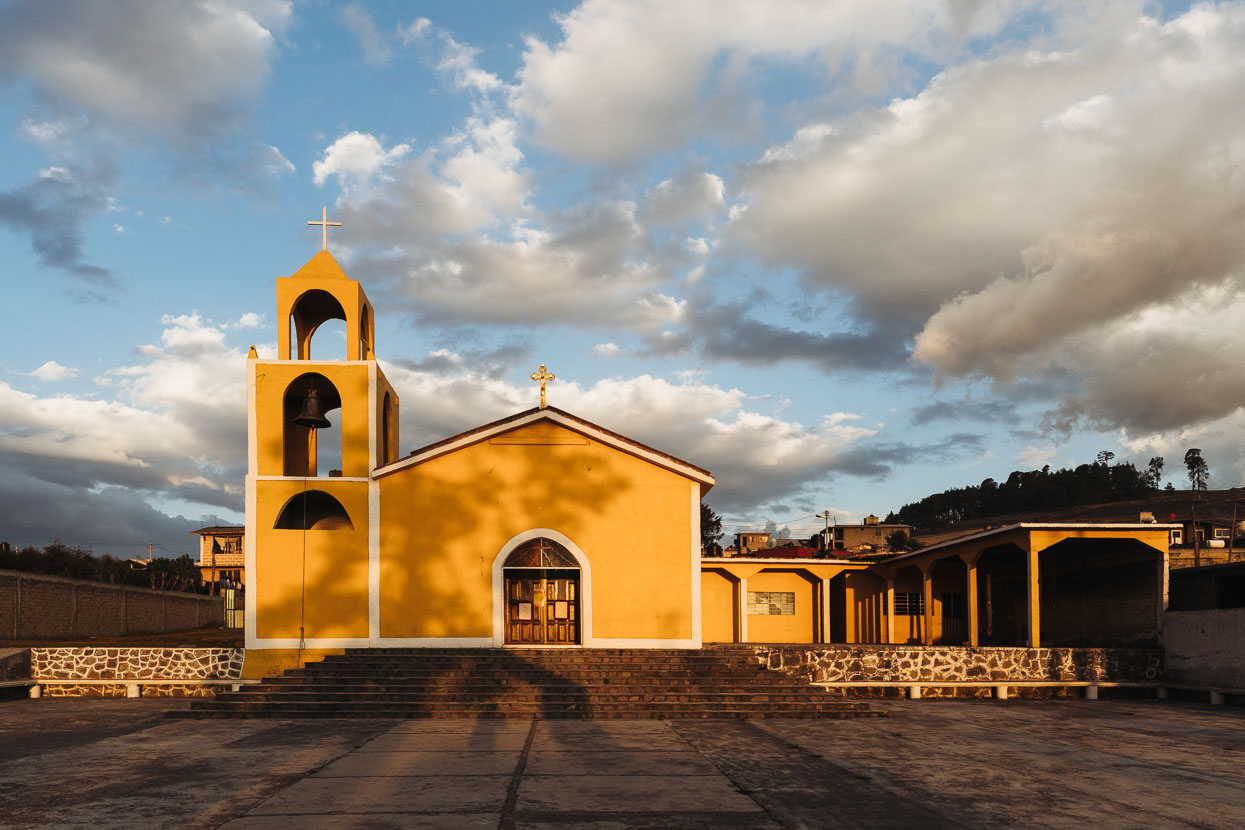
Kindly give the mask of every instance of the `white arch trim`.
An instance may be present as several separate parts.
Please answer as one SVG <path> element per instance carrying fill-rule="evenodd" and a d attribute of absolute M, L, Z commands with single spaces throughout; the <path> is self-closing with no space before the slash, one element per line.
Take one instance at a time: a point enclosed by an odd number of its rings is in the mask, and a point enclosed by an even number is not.
<path fill-rule="evenodd" d="M 581 573 L 579 589 L 580 645 L 585 646 L 596 645 L 592 633 L 592 580 L 589 560 L 579 547 L 568 537 L 558 531 L 547 528 L 534 528 L 515 535 L 503 545 L 494 560 L 492 570 L 493 631 L 493 646 L 500 647 L 505 646 L 505 615 L 507 607 L 503 572 L 504 564 L 511 552 L 524 543 L 537 538 L 548 538 L 560 544 L 570 552 L 576 561 Z"/>

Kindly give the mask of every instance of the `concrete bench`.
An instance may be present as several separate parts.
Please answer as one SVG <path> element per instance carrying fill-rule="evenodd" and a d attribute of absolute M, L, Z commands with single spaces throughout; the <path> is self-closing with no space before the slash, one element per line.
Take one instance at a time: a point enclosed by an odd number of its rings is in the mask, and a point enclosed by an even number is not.
<path fill-rule="evenodd" d="M 922 698 L 922 690 L 929 687 L 982 688 L 993 688 L 997 699 L 1004 700 L 1009 698 L 1008 689 L 1014 687 L 1035 688 L 1076 687 L 1085 689 L 1085 699 L 1097 700 L 1099 688 L 1149 688 L 1160 689 L 1164 685 L 1157 681 L 1135 682 L 1089 681 L 1019 681 L 976 680 L 972 681 L 824 681 L 811 684 L 828 689 L 841 688 L 906 688 L 911 699 Z"/>
<path fill-rule="evenodd" d="M 30 698 L 42 698 L 42 688 L 48 686 L 125 685 L 127 698 L 138 698 L 142 696 L 142 687 L 148 686 L 186 685 L 207 686 L 230 686 L 230 691 L 237 692 L 243 686 L 262 682 L 256 679 L 219 678 L 150 679 L 146 678 L 79 679 L 64 678 L 48 679 L 40 678 L 20 682 L 31 687 Z"/>

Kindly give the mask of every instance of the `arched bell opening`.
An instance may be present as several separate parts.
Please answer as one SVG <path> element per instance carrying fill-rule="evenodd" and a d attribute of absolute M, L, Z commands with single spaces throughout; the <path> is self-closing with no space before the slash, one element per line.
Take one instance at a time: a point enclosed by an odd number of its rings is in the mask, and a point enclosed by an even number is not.
<path fill-rule="evenodd" d="M 334 497 L 326 492 L 318 490 L 309 490 L 297 494 L 289 499 L 281 509 L 274 525 L 274 529 L 297 530 L 353 530 L 354 526 L 344 506 Z"/>
<path fill-rule="evenodd" d="M 342 449 L 341 412 L 334 423 L 326 416 L 341 408 L 341 397 L 333 383 L 325 376 L 313 372 L 301 375 L 289 384 L 284 395 L 283 410 L 284 476 L 313 477 L 341 469 Z"/>
<path fill-rule="evenodd" d="M 545 537 L 537 537 L 522 543 L 509 554 L 502 567 L 505 602 L 504 643 L 518 645 L 568 645 L 581 643 L 581 614 L 580 566 L 573 554 L 560 543 Z"/>
<path fill-rule="evenodd" d="M 364 360 L 374 359 L 374 338 L 372 324 L 372 310 L 365 302 L 361 310 L 359 332 L 359 357 Z"/>
<path fill-rule="evenodd" d="M 383 398 L 382 407 L 382 421 L 380 433 L 380 446 L 378 455 L 379 465 L 382 466 L 392 461 L 391 450 L 393 444 L 391 432 L 392 426 L 392 399 L 390 393 L 386 392 Z"/>
<path fill-rule="evenodd" d="M 311 359 L 311 342 L 314 335 L 323 324 L 330 320 L 340 320 L 344 325 L 348 319 L 341 303 L 331 294 L 321 289 L 313 289 L 302 294 L 294 304 L 291 311 L 291 330 L 295 343 L 293 351 L 297 359 L 307 360 Z"/>

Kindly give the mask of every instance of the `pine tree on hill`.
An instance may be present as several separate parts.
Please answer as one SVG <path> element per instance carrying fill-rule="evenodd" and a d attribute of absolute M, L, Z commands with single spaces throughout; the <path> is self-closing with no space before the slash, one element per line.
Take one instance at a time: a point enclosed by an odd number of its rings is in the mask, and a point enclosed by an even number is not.
<path fill-rule="evenodd" d="M 885 521 L 909 524 L 924 531 L 940 530 L 968 521 L 1020 512 L 1074 507 L 1142 498 L 1156 492 L 1163 459 L 1154 458 L 1145 472 L 1140 471 L 1130 462 L 1111 464 L 1115 454 L 1103 451 L 1093 463 L 1052 471 L 1048 465 L 1039 470 L 1015 471 L 1001 484 L 988 477 L 978 485 L 951 489 L 928 496 L 889 515 Z"/>

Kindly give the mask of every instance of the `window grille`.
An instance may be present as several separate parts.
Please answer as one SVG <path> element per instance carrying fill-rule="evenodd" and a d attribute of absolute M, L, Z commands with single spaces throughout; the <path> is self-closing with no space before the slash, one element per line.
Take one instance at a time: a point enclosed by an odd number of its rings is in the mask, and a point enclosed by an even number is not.
<path fill-rule="evenodd" d="M 758 592 L 748 591 L 748 615 L 795 615 L 795 592 Z"/>

